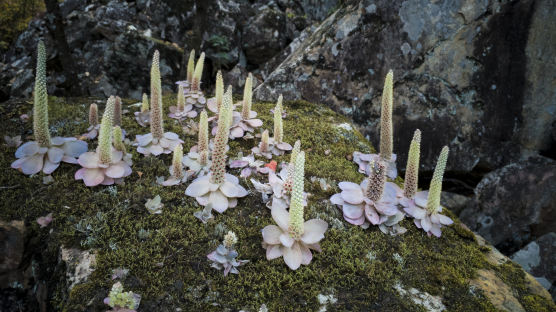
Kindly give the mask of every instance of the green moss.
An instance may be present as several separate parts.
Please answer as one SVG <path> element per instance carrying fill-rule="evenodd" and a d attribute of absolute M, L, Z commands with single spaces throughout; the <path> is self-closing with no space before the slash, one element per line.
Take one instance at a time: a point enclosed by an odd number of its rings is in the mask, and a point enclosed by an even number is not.
<path fill-rule="evenodd" d="M 323 253 L 315 253 L 312 263 L 295 271 L 290 271 L 281 259 L 267 261 L 261 245 L 261 228 L 273 222 L 269 212 L 248 180 L 240 182 L 253 192 L 239 201 L 238 207 L 230 209 L 205 226 L 192 215 L 200 208 L 194 199 L 184 195 L 185 186 L 163 187 L 156 184 L 156 176 L 167 176 L 172 155 L 145 157 L 129 147 L 133 154 L 133 172 L 122 185 L 90 188 L 72 178 L 77 166 L 63 164 L 53 175 L 55 183 L 43 186 L 41 176 L 27 177 L 8 166 L 14 159 L 15 149 L 0 145 L 0 186 L 9 188 L 0 188 L 0 220 L 25 219 L 34 231 L 41 233 L 40 240 L 48 243 L 47 256 L 54 259 L 59 245 L 96 249 L 98 253 L 96 270 L 86 283 L 75 286 L 68 294 L 61 269 L 45 274 L 44 279 L 49 281 L 49 289 L 55 290 L 49 297 L 56 310 L 73 311 L 94 311 L 104 308 L 102 302 L 112 286 L 111 270 L 120 267 L 129 269 L 130 274 L 123 282 L 124 288 L 142 295 L 141 311 L 167 311 L 180 307 L 185 310 L 214 311 L 247 309 L 255 312 L 264 302 L 271 311 L 317 311 L 320 305 L 317 299 L 318 294 L 333 294 L 338 300 L 336 304 L 327 306 L 329 311 L 363 310 L 422 311 L 422 307 L 405 298 L 401 298 L 393 286 L 398 282 L 407 288 L 415 288 L 443 298 L 443 302 L 450 311 L 486 311 L 495 309 L 482 295 L 471 293 L 468 283 L 476 270 L 488 266 L 483 253 L 471 234 L 459 224 L 445 228 L 441 239 L 428 237 L 409 220 L 401 222 L 409 231 L 401 236 L 386 236 L 375 227 L 366 230 L 346 224 L 338 209 L 327 200 L 336 190 L 338 181 L 361 181 L 363 177 L 350 159 L 353 151 L 372 152 L 372 148 L 360 133 L 336 126 L 349 121 L 326 108 L 301 101 L 286 103 L 287 116 L 284 121 L 285 141 L 292 144 L 299 138 L 306 153 L 306 176 L 324 178 L 334 187 L 324 192 L 317 183 L 306 183 L 310 198 L 305 218 L 324 218 L 331 226 L 322 243 Z M 70 136 L 86 132 L 88 106 L 94 99 L 66 99 L 50 98 L 51 130 L 58 135 Z M 237 233 L 239 258 L 251 261 L 240 268 L 240 274 L 224 277 L 221 272 L 212 269 L 206 255 L 218 245 L 228 229 Z M 18 115 L 31 112 L 31 102 L 10 102 L 0 107 L 2 135 L 31 135 L 31 122 L 21 123 Z M 185 152 L 196 143 L 196 135 L 186 135 L 179 123 L 165 117 L 165 130 L 178 133 L 185 141 Z M 124 117 L 122 127 L 131 139 L 150 130 L 137 125 L 130 111 Z M 150 215 L 144 206 L 146 199 L 160 195 L 164 204 L 163 214 Z M 267 128 L 272 128 L 271 103 L 257 103 L 253 105 Z M 248 152 L 254 144 L 253 140 L 231 141 L 230 157 L 240 151 Z M 34 219 L 53 211 L 55 220 L 48 228 L 40 230 Z M 163 98 L 165 107 L 175 103 L 175 95 L 168 95 Z M 522 301 L 525 307 L 532 298 L 523 290 Z M 128 107 L 133 101 L 124 100 L 124 107 L 135 112 L 139 107 Z M 289 161 L 289 154 L 274 159 L 278 162 Z M 149 231 L 150 236 L 146 239 L 139 236 L 140 231 Z M 96 142 L 88 146 L 90 150 L 96 147 Z"/>

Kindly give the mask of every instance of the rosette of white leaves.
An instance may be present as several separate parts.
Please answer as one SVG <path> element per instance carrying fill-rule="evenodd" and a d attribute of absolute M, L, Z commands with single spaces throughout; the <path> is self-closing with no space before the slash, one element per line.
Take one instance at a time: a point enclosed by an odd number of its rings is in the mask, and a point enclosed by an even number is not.
<path fill-rule="evenodd" d="M 324 237 L 324 234 L 329 226 L 325 221 L 318 219 L 312 219 L 305 222 L 303 218 L 303 206 L 302 202 L 304 167 L 304 154 L 302 151 L 298 156 L 296 163 L 296 169 L 292 194 L 292 200 L 289 212 L 284 208 L 280 207 L 273 207 L 271 211 L 272 217 L 277 225 L 269 225 L 262 229 L 263 242 L 262 245 L 266 250 L 266 256 L 268 260 L 283 257 L 286 264 L 290 269 L 295 270 L 302 264 L 307 265 L 312 261 L 312 254 L 311 250 L 322 252 L 319 243 Z"/>
<path fill-rule="evenodd" d="M 165 132 L 162 138 L 159 139 L 154 137 L 152 133 L 148 133 L 144 135 L 137 135 L 136 140 L 137 142 L 133 145 L 138 146 L 137 151 L 142 154 L 146 156 L 151 155 L 157 156 L 161 154 L 170 154 L 177 145 L 184 143 L 179 137 L 176 133 L 170 132 Z"/>
<path fill-rule="evenodd" d="M 371 164 L 378 162 L 381 158 L 379 154 L 365 154 L 354 150 L 353 155 L 353 160 L 358 166 L 358 171 L 364 174 L 369 175 L 371 170 Z M 386 164 L 386 173 L 387 177 L 393 180 L 397 177 L 396 158 L 397 158 L 396 154 L 392 154 L 390 159 L 386 160 L 382 159 L 382 161 Z"/>
<path fill-rule="evenodd" d="M 226 162 L 226 148 L 228 139 L 232 101 L 232 91 L 230 87 L 224 97 L 219 120 L 219 130 L 215 139 L 215 145 L 210 173 L 194 180 L 187 188 L 185 194 L 194 197 L 200 205 L 205 206 L 210 203 L 215 211 L 222 213 L 229 208 L 237 206 L 237 198 L 246 196 L 247 192 L 239 183 L 238 178 L 225 172 Z"/>
<path fill-rule="evenodd" d="M 35 174 L 41 171 L 45 174 L 50 174 L 56 170 L 62 162 L 77 164 L 77 157 L 87 151 L 87 143 L 72 137 L 52 137 L 50 141 L 50 145 L 46 147 L 41 146 L 38 142 L 34 141 L 23 143 L 16 151 L 14 156 L 18 159 L 12 163 L 11 167 L 15 169 L 20 169 L 23 174 L 30 175 Z"/>
<path fill-rule="evenodd" d="M 202 52 L 197 62 L 192 79 L 190 89 L 185 91 L 185 103 L 193 105 L 196 109 L 201 109 L 205 107 L 207 101 L 203 93 L 200 88 L 202 72 L 203 72 L 204 60 L 205 56 L 204 52 Z"/>
<path fill-rule="evenodd" d="M 232 124 L 230 131 L 230 139 L 240 138 L 245 136 L 247 138 L 252 138 L 252 135 L 247 135 L 247 133 L 253 133 L 254 129 L 258 127 L 261 127 L 263 123 L 262 120 L 256 118 L 257 116 L 257 112 L 251 110 L 252 104 L 252 90 L 253 78 L 250 72 L 245 83 L 243 99 L 241 103 L 242 107 L 242 113 L 234 112 Z"/>
<path fill-rule="evenodd" d="M 169 178 L 161 183 L 164 186 L 170 186 L 177 185 L 181 183 L 186 182 L 190 175 L 185 172 L 182 161 L 183 157 L 183 148 L 181 144 L 180 144 L 175 147 L 173 155 L 172 164 L 169 168 L 170 176 Z"/>
<path fill-rule="evenodd" d="M 207 255 L 207 258 L 212 261 L 211 267 L 218 269 L 223 271 L 224 276 L 227 276 L 229 273 L 238 274 L 239 272 L 237 268 L 242 265 L 250 261 L 247 260 L 237 260 L 238 253 L 233 246 L 237 240 L 237 239 L 234 233 L 230 231 L 225 237 L 223 243 L 218 246 L 216 250 Z"/>
<path fill-rule="evenodd" d="M 335 194 L 330 198 L 331 202 L 341 207 L 344 219 L 349 223 L 367 228 L 369 224 L 378 225 L 385 223 L 389 226 L 396 224 L 403 218 L 403 214 L 398 210 L 398 200 L 402 192 L 400 188 L 395 184 L 384 180 L 384 173 L 379 172 L 385 168 L 383 164 L 378 163 L 376 171 L 374 170 L 369 178 L 365 179 L 359 184 L 344 181 L 339 183 L 339 187 L 343 192 Z"/>
<path fill-rule="evenodd" d="M 429 236 L 433 235 L 437 237 L 441 237 L 441 228 L 444 226 L 453 224 L 453 220 L 445 215 L 441 214 L 443 208 L 440 204 L 440 200 L 443 176 L 448 156 L 449 149 L 445 146 L 442 150 L 437 162 L 431 183 L 429 191 L 422 191 L 415 194 L 411 200 L 404 200 L 402 203 L 405 212 L 409 215 L 414 218 L 414 222 L 417 227 L 423 229 Z"/>
<path fill-rule="evenodd" d="M 131 164 L 132 166 L 131 154 L 125 154 L 122 152 L 112 148 L 112 155 L 110 163 L 105 163 L 100 160 L 99 153 L 99 148 L 94 152 L 89 152 L 82 154 L 77 161 L 83 167 L 75 173 L 75 180 L 83 180 L 86 186 L 95 186 L 100 184 L 104 185 L 121 184 L 124 178 L 128 176 L 132 173 Z"/>
<path fill-rule="evenodd" d="M 184 91 L 183 87 L 180 85 L 178 89 L 177 98 L 177 106 L 170 106 L 169 109 L 170 113 L 167 115 L 171 118 L 179 120 L 182 120 L 186 118 L 194 118 L 197 116 L 197 112 L 193 108 L 193 104 L 185 104 Z"/>
<path fill-rule="evenodd" d="M 41 40 L 38 44 L 37 58 L 36 77 L 34 91 L 34 104 L 33 108 L 34 112 L 33 121 L 35 141 L 26 142 L 17 149 L 15 153 L 16 160 L 11 164 L 12 168 L 21 170 L 24 174 L 29 175 L 36 174 L 42 170 L 45 174 L 50 174 L 59 167 L 60 162 L 77 163 L 76 157 L 87 151 L 88 147 L 86 142 L 73 138 L 55 137 L 51 138 L 48 126 L 48 97 L 46 85 L 46 53 L 44 44 Z"/>

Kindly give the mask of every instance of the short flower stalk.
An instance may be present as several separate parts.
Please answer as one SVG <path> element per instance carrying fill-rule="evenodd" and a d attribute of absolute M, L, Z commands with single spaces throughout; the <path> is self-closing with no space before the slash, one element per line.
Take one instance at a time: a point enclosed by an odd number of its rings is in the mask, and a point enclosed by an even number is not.
<path fill-rule="evenodd" d="M 182 158 L 183 160 L 183 148 L 181 144 L 180 144 L 175 147 L 173 154 L 172 165 L 169 167 L 170 177 L 166 180 L 161 183 L 164 186 L 173 186 L 187 181 L 187 180 L 191 174 L 186 172 L 183 167 Z"/>
<path fill-rule="evenodd" d="M 262 229 L 263 242 L 262 245 L 266 250 L 266 256 L 268 260 L 283 257 L 284 261 L 289 268 L 293 270 L 297 269 L 302 265 L 308 265 L 311 261 L 313 256 L 311 250 L 322 251 L 319 243 L 323 238 L 328 226 L 325 221 L 318 219 L 304 220 L 303 190 L 304 186 L 304 170 L 305 156 L 304 152 L 300 152 L 297 157 L 296 162 L 291 202 L 289 211 L 282 207 L 273 207 L 271 211 L 272 216 L 277 225 L 269 225 Z"/>
<path fill-rule="evenodd" d="M 238 178 L 226 173 L 226 152 L 231 118 L 232 102 L 232 91 L 230 87 L 224 96 L 218 123 L 218 131 L 215 138 L 211 169 L 207 175 L 199 177 L 192 182 L 185 191 L 185 194 L 195 198 L 200 205 L 205 206 L 210 203 L 215 211 L 222 213 L 229 208 L 234 208 L 237 204 L 237 199 L 246 196 L 247 192 L 239 183 Z"/>
<path fill-rule="evenodd" d="M 75 173 L 75 180 L 83 180 L 86 186 L 95 186 L 100 184 L 105 185 L 111 185 L 115 183 L 122 183 L 124 177 L 128 176 L 132 173 L 131 164 L 131 154 L 125 154 L 125 150 L 121 151 L 114 147 L 113 140 L 113 130 L 112 125 L 115 99 L 112 95 L 108 100 L 102 120 L 100 129 L 98 146 L 95 152 L 87 152 L 79 155 L 78 163 L 83 167 Z M 116 141 L 116 146 L 120 145 Z M 119 138 L 121 141 L 121 133 Z"/>
<path fill-rule="evenodd" d="M 404 211 L 409 215 L 414 218 L 414 222 L 417 227 L 423 229 L 429 236 L 433 235 L 437 237 L 441 236 L 442 227 L 453 223 L 452 219 L 442 214 L 441 213 L 443 208 L 440 204 L 440 200 L 442 187 L 442 181 L 447 161 L 449 149 L 446 145 L 440 153 L 433 175 L 430 186 L 429 191 L 424 191 L 418 192 L 413 196 L 413 200 L 408 202 L 406 201 L 404 205 Z"/>
<path fill-rule="evenodd" d="M 148 98 L 147 94 L 143 93 L 141 107 L 140 111 L 134 113 L 135 117 L 136 120 L 139 125 L 143 127 L 147 127 L 150 123 L 150 112 Z"/>
<path fill-rule="evenodd" d="M 269 142 L 269 148 L 272 153 L 273 154 L 278 156 L 282 155 L 287 151 L 293 150 L 290 144 L 283 141 L 284 135 L 283 130 L 282 107 L 283 107 L 282 103 L 283 99 L 282 95 L 280 95 L 274 110 L 274 127 L 273 138 Z"/>
<path fill-rule="evenodd" d="M 159 65 L 159 52 L 155 50 L 151 70 L 151 107 L 150 126 L 151 132 L 144 135 L 137 135 L 135 146 L 137 146 L 137 151 L 146 156 L 152 155 L 157 156 L 161 154 L 170 154 L 178 144 L 184 143 L 175 132 L 164 132 L 163 125 L 163 109 L 162 102 L 161 79 Z"/>
<path fill-rule="evenodd" d="M 194 118 L 197 116 L 197 112 L 193 108 L 193 104 L 187 104 L 187 106 L 185 102 L 184 89 L 182 85 L 178 85 L 177 102 L 177 106 L 169 106 L 170 113 L 167 115 L 171 118 L 179 120 L 183 120 L 187 118 Z"/>
<path fill-rule="evenodd" d="M 62 161 L 68 163 L 76 164 L 79 156 L 87 151 L 88 147 L 86 142 L 77 139 L 73 137 L 50 137 L 48 121 L 48 97 L 46 85 L 46 53 L 44 44 L 41 40 L 38 45 L 36 75 L 34 90 L 33 121 L 33 133 L 36 141 L 30 141 L 23 144 L 16 150 L 15 155 L 17 159 L 11 165 L 12 168 L 17 169 L 27 175 L 32 175 L 42 171 L 45 174 L 50 174 L 56 170 Z"/>
<path fill-rule="evenodd" d="M 83 138 L 91 140 L 95 139 L 98 135 L 98 132 L 100 128 L 100 125 L 98 117 L 98 108 L 97 104 L 94 103 L 90 105 L 89 110 L 89 126 L 87 129 L 88 132 L 82 135 L 82 139 Z"/>
<path fill-rule="evenodd" d="M 211 267 L 223 271 L 224 276 L 226 276 L 230 273 L 234 274 L 238 274 L 239 272 L 237 268 L 242 265 L 250 261 L 247 260 L 237 260 L 238 254 L 234 247 L 237 242 L 237 237 L 235 233 L 230 230 L 225 236 L 223 242 L 215 250 L 206 256 L 212 262 Z"/>
<path fill-rule="evenodd" d="M 198 144 L 192 147 L 190 151 L 187 155 L 183 157 L 182 161 L 183 165 L 187 167 L 189 172 L 194 176 L 200 175 L 204 175 L 208 173 L 212 164 L 210 157 L 209 145 L 208 132 L 208 122 L 207 115 L 206 111 L 202 111 L 200 116 L 198 138 Z"/>
<path fill-rule="evenodd" d="M 244 92 L 242 103 L 242 112 L 233 112 L 233 118 L 232 125 L 230 131 L 230 139 L 242 138 L 253 138 L 252 134 L 257 127 L 261 127 L 263 123 L 261 119 L 256 119 L 257 112 L 251 110 L 252 104 L 252 90 L 253 78 L 251 72 L 247 78 L 245 83 Z"/>

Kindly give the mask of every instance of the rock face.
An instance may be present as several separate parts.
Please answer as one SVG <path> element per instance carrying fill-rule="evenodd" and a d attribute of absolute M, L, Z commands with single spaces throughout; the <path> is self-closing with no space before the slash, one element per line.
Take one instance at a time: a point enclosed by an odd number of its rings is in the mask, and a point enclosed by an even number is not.
<path fill-rule="evenodd" d="M 474 200 L 461 212 L 460 217 L 471 229 L 477 232 L 502 251 L 510 254 L 533 239 L 553 231 L 556 227 L 556 161 L 541 156 L 537 156 L 507 166 L 487 174 L 476 188 Z"/>
<path fill-rule="evenodd" d="M 390 68 L 394 70 L 395 92 L 394 122 L 395 152 L 399 154 L 399 164 L 405 164 L 409 143 L 416 127 L 423 131 L 422 158 L 424 170 L 432 170 L 441 145 L 449 145 L 452 152 L 448 164 L 448 170 L 468 172 L 475 168 L 495 169 L 519 159 L 520 155 L 549 148 L 553 144 L 549 131 L 556 117 L 554 107 L 556 92 L 552 79 L 556 70 L 554 59 L 556 47 L 545 43 L 554 41 L 556 22 L 549 16 L 554 16 L 556 5 L 553 1 L 522 1 L 503 4 L 497 1 L 482 0 L 440 1 L 410 0 L 402 1 L 350 1 L 329 17 L 272 72 L 256 92 L 259 99 L 275 100 L 281 92 L 287 99 L 304 99 L 325 104 L 353 118 L 374 144 L 378 144 L 379 132 L 380 98 L 385 75 Z"/>
<path fill-rule="evenodd" d="M 551 232 L 540 237 L 512 255 L 511 259 L 522 266 L 526 271 L 534 276 L 539 282 L 543 286 L 550 291 L 553 298 L 556 298 L 556 287 L 554 286 L 556 279 L 556 268 L 553 263 L 556 263 L 556 233 Z"/>
<path fill-rule="evenodd" d="M 331 8 L 336 6 L 337 0 L 329 0 L 319 3 L 308 1 L 249 1 L 245 0 L 231 1 L 206 1 L 195 5 L 195 1 L 142 0 L 136 1 L 67 0 L 60 3 L 68 43 L 79 69 L 78 77 L 88 94 L 103 97 L 115 94 L 140 99 L 141 93 L 147 91 L 150 60 L 155 49 L 161 50 L 161 67 L 164 88 L 175 90 L 174 81 L 184 78 L 185 70 L 182 65 L 192 47 L 206 52 L 205 70 L 212 77 L 216 70 L 221 68 L 227 72 L 237 67 L 244 71 L 256 71 L 288 45 L 309 25 L 325 18 Z M 13 97 L 28 97 L 32 93 L 34 57 L 37 41 L 43 37 L 47 46 L 50 94 L 64 94 L 63 86 L 66 79 L 60 65 L 64 60 L 60 59 L 56 45 L 46 27 L 51 25 L 51 17 L 47 15 L 33 20 L 5 55 L 0 55 L 0 101 Z M 206 81 L 208 87 L 212 84 Z"/>
<path fill-rule="evenodd" d="M 25 241 L 25 227 L 23 221 L 16 221 L 8 222 L 0 221 L 0 289 L 6 288 L 21 282 L 21 275 L 18 269 L 23 260 Z"/>

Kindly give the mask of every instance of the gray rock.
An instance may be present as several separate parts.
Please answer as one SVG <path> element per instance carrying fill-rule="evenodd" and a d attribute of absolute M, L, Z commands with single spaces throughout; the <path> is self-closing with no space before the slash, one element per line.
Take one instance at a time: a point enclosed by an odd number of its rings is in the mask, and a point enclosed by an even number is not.
<path fill-rule="evenodd" d="M 24 282 L 23 275 L 19 268 L 22 262 L 25 248 L 25 227 L 23 221 L 15 221 L 9 222 L 0 221 L 0 289 L 11 287 L 14 288 L 17 286 L 23 287 Z"/>
<path fill-rule="evenodd" d="M 274 100 L 282 93 L 286 99 L 302 99 L 327 105 L 351 117 L 371 140 L 378 147 L 379 129 L 380 99 L 385 76 L 389 69 L 394 69 L 394 149 L 401 165 L 405 163 L 410 142 L 415 129 L 420 128 L 423 134 L 421 162 L 423 171 L 433 170 L 440 146 L 449 145 L 451 152 L 447 170 L 467 172 L 477 168 L 492 170 L 516 161 L 531 154 L 524 151 L 547 149 L 551 143 L 550 131 L 545 131 L 556 119 L 553 102 L 556 91 L 550 81 L 554 74 L 554 45 L 544 44 L 553 41 L 556 24 L 552 18 L 555 4 L 550 0 L 536 6 L 532 0 L 509 4 L 486 0 L 438 1 L 413 0 L 399 1 L 350 1 L 326 19 L 290 55 L 265 77 L 265 81 L 254 93 L 260 100 Z"/>
<path fill-rule="evenodd" d="M 522 266 L 525 270 L 536 278 L 539 282 L 543 286 L 552 293 L 553 299 L 555 294 L 554 285 L 556 281 L 556 233 L 550 232 L 540 237 L 526 245 L 526 246 L 512 255 L 511 259 Z"/>
<path fill-rule="evenodd" d="M 474 198 L 459 216 L 462 221 L 506 254 L 512 253 L 529 242 L 535 237 L 539 237 L 554 230 L 556 226 L 556 161 L 540 156 L 536 156 L 504 167 L 487 174 L 476 187 Z"/>

